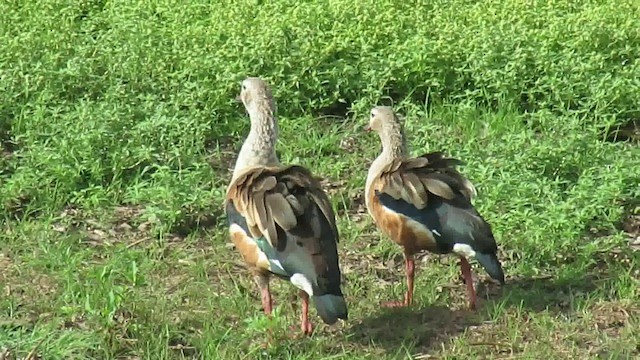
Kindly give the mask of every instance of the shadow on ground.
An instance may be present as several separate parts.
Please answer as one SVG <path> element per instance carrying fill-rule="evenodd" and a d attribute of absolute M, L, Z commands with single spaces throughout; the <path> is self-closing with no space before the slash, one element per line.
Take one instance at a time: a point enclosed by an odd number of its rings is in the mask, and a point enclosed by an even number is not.
<path fill-rule="evenodd" d="M 423 348 L 432 347 L 439 343 L 445 342 L 450 338 L 465 331 L 468 327 L 479 324 L 479 318 L 466 310 L 451 310 L 445 306 L 428 306 L 420 308 L 415 307 L 409 308 L 382 308 L 376 313 L 355 323 L 350 330 L 350 340 L 366 346 L 372 345 L 382 346 L 389 353 L 396 353 L 404 347 L 419 347 Z"/>
<path fill-rule="evenodd" d="M 596 288 L 596 283 L 589 280 L 595 280 L 596 276 L 590 276 L 572 281 L 562 280 L 557 280 L 550 277 L 544 278 L 522 278 L 509 283 L 505 286 L 500 297 L 496 297 L 490 296 L 495 303 L 499 303 L 506 307 L 518 307 L 528 311 L 534 311 L 536 312 L 548 310 L 559 312 L 564 312 L 571 311 L 575 300 L 584 296 Z"/>
<path fill-rule="evenodd" d="M 584 271 L 566 272 L 562 275 L 553 276 L 527 277 L 509 279 L 503 288 L 481 286 L 478 290 L 479 296 L 484 299 L 481 306 L 499 306 L 505 308 L 520 308 L 526 311 L 531 311 L 535 312 L 548 311 L 559 313 L 568 313 L 574 311 L 580 302 L 586 301 L 597 292 L 603 301 L 616 301 L 620 295 L 616 290 L 616 286 L 626 272 L 633 271 L 636 262 L 631 259 L 635 256 L 616 249 L 597 254 L 593 258 L 593 264 L 589 266 L 576 266 L 576 268 L 583 268 Z"/>

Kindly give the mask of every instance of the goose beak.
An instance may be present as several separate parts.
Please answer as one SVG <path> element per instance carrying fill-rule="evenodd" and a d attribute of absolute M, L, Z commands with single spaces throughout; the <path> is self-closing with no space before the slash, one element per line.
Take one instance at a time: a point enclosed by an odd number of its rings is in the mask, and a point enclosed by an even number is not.
<path fill-rule="evenodd" d="M 238 102 L 242 102 L 241 95 L 239 95 L 235 97 L 235 101 Z"/>
<path fill-rule="evenodd" d="M 363 129 L 368 132 L 371 132 L 372 130 L 370 126 L 371 125 L 366 125 Z"/>

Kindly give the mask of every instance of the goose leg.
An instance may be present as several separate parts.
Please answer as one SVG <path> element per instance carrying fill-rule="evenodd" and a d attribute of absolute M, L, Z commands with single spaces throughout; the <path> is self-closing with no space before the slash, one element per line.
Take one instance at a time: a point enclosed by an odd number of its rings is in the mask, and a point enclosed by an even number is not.
<path fill-rule="evenodd" d="M 407 290 L 405 294 L 404 301 L 388 302 L 381 304 L 385 307 L 406 307 L 412 305 L 413 301 L 414 280 L 415 270 L 415 261 L 413 255 L 406 252 L 405 253 L 406 279 L 407 283 Z"/>
<path fill-rule="evenodd" d="M 301 323 L 301 329 L 304 335 L 311 335 L 313 331 L 312 325 L 308 318 L 309 306 L 309 298 L 308 294 L 304 291 L 300 289 L 300 296 L 302 300 Z"/>
<path fill-rule="evenodd" d="M 270 316 L 272 312 L 272 298 L 270 292 L 269 281 L 269 277 L 259 273 L 254 275 L 254 280 L 258 286 L 260 290 L 261 294 L 261 299 L 264 312 L 267 316 Z M 267 332 L 267 337 L 266 341 L 261 345 L 265 349 L 269 348 L 270 344 L 273 340 L 273 334 L 270 328 Z"/>
<path fill-rule="evenodd" d="M 266 315 L 271 315 L 272 311 L 272 298 L 270 292 L 269 281 L 268 277 L 261 274 L 254 275 L 254 279 L 258 286 L 260 290 L 261 294 L 261 299 L 263 308 Z"/>
<path fill-rule="evenodd" d="M 467 259 L 461 256 L 460 259 L 460 265 L 463 276 L 466 284 L 469 301 L 469 306 L 472 310 L 476 309 L 476 303 L 477 299 L 473 283 L 471 272 L 471 267 Z"/>

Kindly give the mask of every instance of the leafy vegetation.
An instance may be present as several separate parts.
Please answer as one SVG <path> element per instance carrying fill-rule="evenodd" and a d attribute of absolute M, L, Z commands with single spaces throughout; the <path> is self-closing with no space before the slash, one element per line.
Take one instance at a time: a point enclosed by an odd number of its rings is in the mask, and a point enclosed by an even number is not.
<path fill-rule="evenodd" d="M 46 359 L 123 358 L 415 358 L 631 358 L 639 355 L 640 266 L 640 158 L 637 133 L 626 130 L 640 125 L 640 30 L 637 25 L 640 6 L 636 1 L 369 1 L 167 1 L 44 0 L 39 2 L 0 2 L 0 330 L 0 358 L 25 357 L 32 351 Z M 263 316 L 254 284 L 227 243 L 221 204 L 235 154 L 249 126 L 244 110 L 234 101 L 241 79 L 249 75 L 263 76 L 273 85 L 281 123 L 280 155 L 283 162 L 302 163 L 324 178 L 339 216 L 341 261 L 351 321 L 332 327 L 320 325 L 311 339 L 288 339 L 285 334 L 298 315 L 289 304 L 295 292 L 289 284 L 273 281 L 278 313 L 272 320 Z M 454 259 L 425 255 L 417 270 L 416 308 L 400 311 L 378 308 L 379 301 L 398 297 L 404 288 L 400 250 L 376 231 L 363 207 L 362 195 L 367 167 L 379 149 L 378 139 L 360 133 L 372 104 L 392 104 L 403 114 L 414 153 L 440 149 L 467 162 L 463 171 L 481 190 L 475 205 L 494 227 L 508 279 L 505 289 L 480 281 L 481 308 L 476 314 L 466 311 L 465 294 Z M 265 328 L 273 331 L 280 340 L 263 350 Z M 630 142 L 609 141 L 625 130 Z"/>

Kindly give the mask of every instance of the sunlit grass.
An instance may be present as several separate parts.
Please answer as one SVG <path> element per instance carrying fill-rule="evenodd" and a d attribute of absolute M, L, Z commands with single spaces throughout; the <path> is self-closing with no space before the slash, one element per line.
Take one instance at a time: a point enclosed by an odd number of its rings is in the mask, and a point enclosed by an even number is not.
<path fill-rule="evenodd" d="M 86 359 L 275 358 L 279 359 L 462 358 L 631 358 L 638 355 L 640 254 L 628 244 L 635 222 L 640 213 L 640 153 L 636 143 L 607 142 L 605 128 L 637 119 L 638 80 L 636 4 L 631 2 L 539 2 L 490 1 L 471 5 L 465 1 L 437 1 L 425 5 L 387 1 L 299 3 L 295 1 L 215 3 L 194 0 L 183 4 L 167 2 L 49 1 L 22 4 L 0 3 L 0 302 L 0 358 L 24 358 L 32 351 L 46 359 Z M 290 325 L 297 324 L 299 307 L 292 285 L 273 280 L 277 313 L 270 319 L 263 316 L 256 287 L 228 243 L 221 203 L 234 157 L 248 129 L 248 119 L 234 99 L 241 78 L 250 75 L 267 77 L 277 95 L 281 134 L 278 149 L 282 162 L 303 164 L 324 179 L 338 214 L 341 241 L 339 247 L 351 320 L 332 327 L 324 326 L 312 310 L 317 332 L 309 339 L 289 339 Z M 493 227 L 508 280 L 504 289 L 480 280 L 480 310 L 469 313 L 456 259 L 427 255 L 418 261 L 415 308 L 399 311 L 380 309 L 379 302 L 399 297 L 405 289 L 401 250 L 377 232 L 363 207 L 363 191 L 367 168 L 381 147 L 377 138 L 362 131 L 371 105 L 391 103 L 403 115 L 413 154 L 441 150 L 466 162 L 462 170 L 480 189 L 475 205 Z M 267 329 L 277 340 L 264 350 Z"/>

